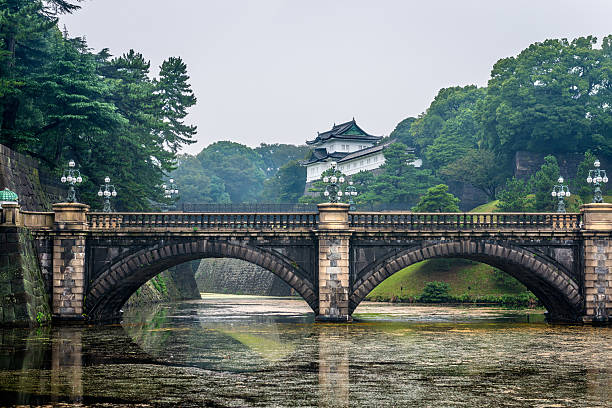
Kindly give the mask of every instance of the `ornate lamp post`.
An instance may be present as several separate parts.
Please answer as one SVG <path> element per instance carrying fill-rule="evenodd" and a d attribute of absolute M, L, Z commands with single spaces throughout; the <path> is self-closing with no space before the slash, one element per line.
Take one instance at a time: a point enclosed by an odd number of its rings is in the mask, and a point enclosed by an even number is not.
<path fill-rule="evenodd" d="M 337 183 L 344 183 L 345 179 L 337 169 L 337 162 L 331 162 L 332 175 L 323 177 L 323 182 L 328 183 L 325 187 L 323 194 L 325 198 L 329 198 L 329 202 L 333 203 L 337 203 L 342 197 L 343 193 Z"/>
<path fill-rule="evenodd" d="M 176 184 L 174 183 L 174 179 L 170 178 L 172 179 L 169 179 L 169 185 L 163 184 L 162 187 L 164 190 L 164 198 L 170 199 L 172 198 L 179 193 L 179 191 Z M 166 206 L 166 209 L 169 209 L 169 206 Z"/>
<path fill-rule="evenodd" d="M 570 197 L 570 192 L 568 186 L 562 184 L 564 181 L 563 177 L 559 177 L 558 182 L 559 184 L 554 186 L 551 195 L 558 198 L 558 202 L 557 211 L 559 213 L 566 213 L 566 208 L 564 201 L 565 197 Z"/>
<path fill-rule="evenodd" d="M 594 163 L 595 169 L 593 170 L 589 170 L 589 175 L 587 179 L 587 183 L 592 183 L 595 188 L 594 190 L 593 203 L 603 203 L 603 199 L 602 192 L 600 187 L 602 183 L 607 183 L 608 179 L 605 170 L 599 169 L 600 165 L 600 161 L 596 159 Z"/>
<path fill-rule="evenodd" d="M 350 206 L 349 209 L 351 211 L 355 211 L 356 207 L 355 208 L 355 203 L 353 197 L 357 196 L 357 192 L 355 187 L 354 186 L 352 181 L 349 181 L 349 185 L 346 189 L 346 194 L 349 198 L 349 202 L 348 202 Z"/>
<path fill-rule="evenodd" d="M 75 184 L 79 184 L 83 181 L 79 170 L 75 168 L 76 164 L 75 164 L 74 160 L 70 160 L 68 164 L 68 168 L 64 170 L 63 174 L 60 180 L 63 183 L 67 183 L 70 185 L 67 198 L 67 202 L 72 203 L 76 202 Z"/>
<path fill-rule="evenodd" d="M 103 212 L 112 212 L 110 201 L 110 197 L 116 197 L 117 193 L 114 185 L 109 184 L 111 179 L 107 176 L 104 180 L 105 185 L 100 185 L 100 188 L 98 192 L 98 196 L 104 197 L 104 203 Z"/>

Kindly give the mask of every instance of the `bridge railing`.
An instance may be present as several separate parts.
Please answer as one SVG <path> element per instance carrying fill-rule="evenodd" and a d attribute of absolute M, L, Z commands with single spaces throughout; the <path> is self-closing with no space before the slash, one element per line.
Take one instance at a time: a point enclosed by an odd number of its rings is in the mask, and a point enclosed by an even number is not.
<path fill-rule="evenodd" d="M 581 213 L 423 213 L 401 212 L 391 213 L 369 212 L 350 212 L 349 217 L 349 228 L 362 229 L 424 230 L 477 230 L 512 229 L 579 230 L 582 222 Z"/>
<path fill-rule="evenodd" d="M 196 231 L 201 230 L 234 230 L 239 229 L 270 230 L 283 229 L 287 230 L 308 229 L 314 229 L 318 223 L 318 213 L 233 213 L 229 214 L 209 213 L 87 213 L 89 228 L 95 230 L 147 229 L 179 229 Z"/>

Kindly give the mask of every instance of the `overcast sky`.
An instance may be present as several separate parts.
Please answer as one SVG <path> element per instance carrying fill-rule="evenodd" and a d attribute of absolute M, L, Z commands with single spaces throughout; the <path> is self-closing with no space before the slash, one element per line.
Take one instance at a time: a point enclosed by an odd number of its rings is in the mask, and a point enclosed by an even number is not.
<path fill-rule="evenodd" d="M 62 19 L 71 36 L 84 36 L 95 51 L 107 46 L 115 56 L 133 48 L 151 60 L 155 75 L 162 61 L 170 56 L 181 56 L 187 65 L 198 103 L 190 112 L 190 121 L 198 126 L 197 143 L 184 150 L 194 154 L 216 140 L 233 140 L 255 147 L 262 142 L 302 144 L 333 124 L 355 119 L 369 134 L 388 135 L 400 120 L 423 112 L 441 87 L 473 84 L 485 86 L 492 66 L 499 58 L 515 55 L 531 43 L 549 38 L 572 38 L 592 34 L 599 38 L 612 33 L 612 0 L 514 0 L 502 1 L 480 0 L 364 1 L 302 0 L 86 0 L 81 10 Z"/>

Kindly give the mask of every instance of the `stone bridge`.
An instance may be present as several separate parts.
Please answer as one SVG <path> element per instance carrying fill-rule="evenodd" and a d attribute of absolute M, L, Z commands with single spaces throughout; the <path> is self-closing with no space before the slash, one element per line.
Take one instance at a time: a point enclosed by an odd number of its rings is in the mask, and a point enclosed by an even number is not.
<path fill-rule="evenodd" d="M 83 204 L 55 204 L 52 212 L 22 212 L 17 205 L 4 204 L 0 226 L 28 227 L 36 243 L 40 264 L 51 294 L 54 317 L 59 320 L 77 320 L 104 321 L 118 318 L 124 303 L 140 286 L 160 272 L 182 262 L 209 257 L 238 258 L 258 265 L 274 273 L 304 298 L 320 321 L 350 321 L 354 310 L 370 291 L 389 276 L 410 265 L 431 258 L 464 258 L 486 263 L 510 274 L 532 291 L 545 306 L 551 321 L 584 322 L 610 322 L 612 316 L 612 204 L 590 204 L 583 206 L 580 213 L 468 213 L 350 212 L 346 204 L 320 204 L 316 213 L 93 213 Z"/>

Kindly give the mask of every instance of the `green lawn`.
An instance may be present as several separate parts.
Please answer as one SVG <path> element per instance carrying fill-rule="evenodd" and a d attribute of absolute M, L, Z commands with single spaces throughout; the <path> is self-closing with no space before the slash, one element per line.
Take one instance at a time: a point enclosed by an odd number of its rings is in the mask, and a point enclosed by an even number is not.
<path fill-rule="evenodd" d="M 497 206 L 499 202 L 499 200 L 495 200 L 481 205 L 471 210 L 469 212 L 482 213 L 494 212 L 497 210 Z"/>
<path fill-rule="evenodd" d="M 389 300 L 395 297 L 407 298 L 419 296 L 427 282 L 438 281 L 447 282 L 450 286 L 450 294 L 454 296 L 468 295 L 472 297 L 491 296 L 500 296 L 508 294 L 514 295 L 527 291 L 525 287 L 505 273 L 497 271 L 492 267 L 488 265 L 467 260 L 457 259 L 431 259 L 408 267 L 392 275 L 375 288 L 367 297 L 367 299 L 378 300 Z"/>

